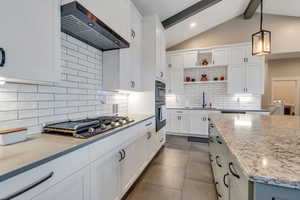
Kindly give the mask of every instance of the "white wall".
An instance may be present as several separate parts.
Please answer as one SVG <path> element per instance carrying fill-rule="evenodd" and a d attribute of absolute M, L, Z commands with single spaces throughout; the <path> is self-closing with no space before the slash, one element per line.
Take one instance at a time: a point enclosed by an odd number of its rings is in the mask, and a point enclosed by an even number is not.
<path fill-rule="evenodd" d="M 102 91 L 102 52 L 88 45 L 62 33 L 61 37 L 62 41 L 62 65 L 61 82 L 48 85 L 35 85 L 8 83 L 4 85 L 0 86 L 0 130 L 4 130 L 12 128 L 25 127 L 29 128 L 29 133 L 39 133 L 43 124 L 49 122 L 90 117 L 101 115 L 99 116 L 112 114 L 112 104 L 116 103 L 119 104 L 119 113 L 126 116 L 128 112 L 128 95 Z"/>

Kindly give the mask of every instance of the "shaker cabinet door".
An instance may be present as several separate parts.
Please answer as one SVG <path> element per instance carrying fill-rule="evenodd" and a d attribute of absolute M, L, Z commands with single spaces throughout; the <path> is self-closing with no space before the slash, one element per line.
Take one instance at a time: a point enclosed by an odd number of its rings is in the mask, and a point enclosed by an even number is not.
<path fill-rule="evenodd" d="M 60 27 L 60 0 L 28 0 L 24 1 L 16 0 L 2 0 L 0 8 L 0 21 L 1 27 L 0 48 L 2 48 L 5 53 L 5 61 L 1 62 L 3 65 L 0 69 L 0 76 L 10 80 L 22 82 L 54 82 L 59 80 L 60 76 L 59 67 L 60 69 L 60 50 L 61 46 L 60 37 L 61 32 Z"/>

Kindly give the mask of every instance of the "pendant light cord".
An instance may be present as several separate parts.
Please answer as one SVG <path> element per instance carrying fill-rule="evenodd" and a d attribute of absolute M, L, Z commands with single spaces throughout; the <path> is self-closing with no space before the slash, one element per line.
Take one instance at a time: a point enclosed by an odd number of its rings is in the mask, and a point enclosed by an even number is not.
<path fill-rule="evenodd" d="M 264 29 L 263 28 L 263 0 L 261 0 L 261 12 L 260 25 L 260 30 Z"/>

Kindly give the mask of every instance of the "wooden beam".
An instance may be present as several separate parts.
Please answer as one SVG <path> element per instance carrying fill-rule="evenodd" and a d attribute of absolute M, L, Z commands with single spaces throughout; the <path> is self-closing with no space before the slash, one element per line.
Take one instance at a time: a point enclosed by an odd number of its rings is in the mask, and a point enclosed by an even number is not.
<path fill-rule="evenodd" d="M 163 21 L 162 23 L 165 28 L 165 29 L 169 28 L 174 25 L 204 10 L 218 3 L 223 0 L 202 0 L 174 15 Z"/>
<path fill-rule="evenodd" d="M 250 1 L 244 13 L 244 19 L 251 19 L 259 6 L 260 6 L 261 2 L 261 0 L 250 0 Z"/>

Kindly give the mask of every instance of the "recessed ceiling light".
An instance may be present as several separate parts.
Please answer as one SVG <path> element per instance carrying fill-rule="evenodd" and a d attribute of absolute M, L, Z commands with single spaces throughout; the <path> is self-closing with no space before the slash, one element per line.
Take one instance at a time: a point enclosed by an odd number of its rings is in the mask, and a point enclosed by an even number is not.
<path fill-rule="evenodd" d="M 197 26 L 197 23 L 193 22 L 191 23 L 190 24 L 190 28 L 193 28 Z"/>

